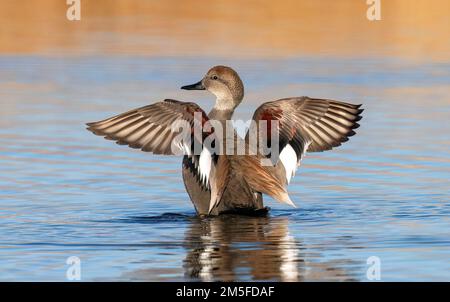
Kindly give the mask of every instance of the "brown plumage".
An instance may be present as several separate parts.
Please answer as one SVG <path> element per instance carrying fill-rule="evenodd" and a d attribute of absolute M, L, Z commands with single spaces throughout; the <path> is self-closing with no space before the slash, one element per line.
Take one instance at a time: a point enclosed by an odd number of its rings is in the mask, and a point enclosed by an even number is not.
<path fill-rule="evenodd" d="M 256 123 L 251 126 L 244 141 L 235 134 L 228 142 L 224 134 L 235 109 L 243 99 L 244 89 L 242 82 L 237 73 L 229 67 L 217 66 L 209 70 L 200 82 L 181 88 L 189 90 L 207 90 L 216 96 L 216 104 L 208 115 L 197 104 L 170 100 L 166 100 L 136 109 L 102 121 L 87 124 L 90 131 L 121 144 L 157 154 L 184 154 L 182 170 L 185 187 L 199 215 L 216 215 L 227 212 L 241 212 L 250 213 L 264 210 L 262 194 L 266 194 L 281 202 L 294 205 L 287 192 L 287 186 L 305 152 L 317 152 L 329 150 L 340 145 L 354 135 L 363 110 L 361 106 L 332 100 L 303 97 L 286 98 L 262 104 L 254 113 L 253 119 Z M 240 155 L 218 153 L 221 146 L 225 151 L 228 144 L 244 143 L 248 152 L 251 134 L 263 135 L 268 138 L 267 143 L 270 152 L 266 154 L 259 149 L 257 153 Z M 200 133 L 195 130 L 199 125 L 209 130 Z M 271 134 L 278 134 L 278 139 L 272 141 Z M 183 132 L 179 126 L 184 126 L 187 131 Z M 218 130 L 222 127 L 224 132 Z M 262 121 L 266 124 L 257 123 Z"/>

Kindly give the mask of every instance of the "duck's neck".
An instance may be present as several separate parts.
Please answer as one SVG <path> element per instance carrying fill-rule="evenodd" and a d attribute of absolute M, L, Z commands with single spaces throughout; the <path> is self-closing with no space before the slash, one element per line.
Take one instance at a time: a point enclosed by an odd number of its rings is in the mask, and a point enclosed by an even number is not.
<path fill-rule="evenodd" d="M 215 105 L 209 114 L 209 118 L 212 119 L 223 121 L 230 120 L 234 112 L 236 102 L 234 100 L 230 99 L 217 98 L 216 101 Z"/>
<path fill-rule="evenodd" d="M 234 112 L 234 109 L 221 109 L 213 108 L 208 115 L 210 119 L 217 120 L 224 122 L 231 119 Z"/>

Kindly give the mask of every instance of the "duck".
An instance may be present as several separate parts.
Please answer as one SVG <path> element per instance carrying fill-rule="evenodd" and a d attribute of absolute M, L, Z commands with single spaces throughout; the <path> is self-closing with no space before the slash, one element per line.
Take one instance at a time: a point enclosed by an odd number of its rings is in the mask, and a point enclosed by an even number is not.
<path fill-rule="evenodd" d="M 167 99 L 113 116 L 100 121 L 87 123 L 87 129 L 93 133 L 122 145 L 159 155 L 177 155 L 182 157 L 182 176 L 186 191 L 198 216 L 215 216 L 228 213 L 258 215 L 267 213 L 270 208 L 263 205 L 263 196 L 267 195 L 279 202 L 296 207 L 286 190 L 289 184 L 306 153 L 327 151 L 339 146 L 353 137 L 362 117 L 362 104 L 357 105 L 337 100 L 313 98 L 305 96 L 284 98 L 263 103 L 255 110 L 244 139 L 239 136 L 231 121 L 235 110 L 244 99 L 244 85 L 238 73 L 230 67 L 221 65 L 210 68 L 202 79 L 194 84 L 182 86 L 183 90 L 203 90 L 215 95 L 215 104 L 208 114 L 196 103 Z"/>

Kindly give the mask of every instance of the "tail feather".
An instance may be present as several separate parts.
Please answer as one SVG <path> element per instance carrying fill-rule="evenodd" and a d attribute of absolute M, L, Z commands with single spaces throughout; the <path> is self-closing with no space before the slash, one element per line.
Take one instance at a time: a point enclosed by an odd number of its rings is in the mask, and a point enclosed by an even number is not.
<path fill-rule="evenodd" d="M 275 175 L 273 166 L 262 166 L 260 159 L 256 156 L 245 156 L 238 159 L 240 167 L 242 168 L 242 171 L 252 171 L 252 173 L 245 173 L 244 178 L 251 188 L 256 192 L 260 192 L 268 195 L 280 202 L 296 207 L 296 206 L 290 198 L 286 189 L 285 185 L 278 180 Z"/>

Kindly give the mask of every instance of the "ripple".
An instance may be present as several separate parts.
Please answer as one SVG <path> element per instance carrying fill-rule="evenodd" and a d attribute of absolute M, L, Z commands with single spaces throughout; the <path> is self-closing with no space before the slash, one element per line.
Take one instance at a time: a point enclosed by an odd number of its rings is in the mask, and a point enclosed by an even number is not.
<path fill-rule="evenodd" d="M 132 216 L 128 217 L 104 221 L 97 221 L 100 222 L 123 223 L 130 223 L 147 224 L 170 223 L 186 222 L 190 220 L 196 218 L 195 213 L 190 214 L 172 213 L 164 213 L 160 215 L 150 216 Z"/>

